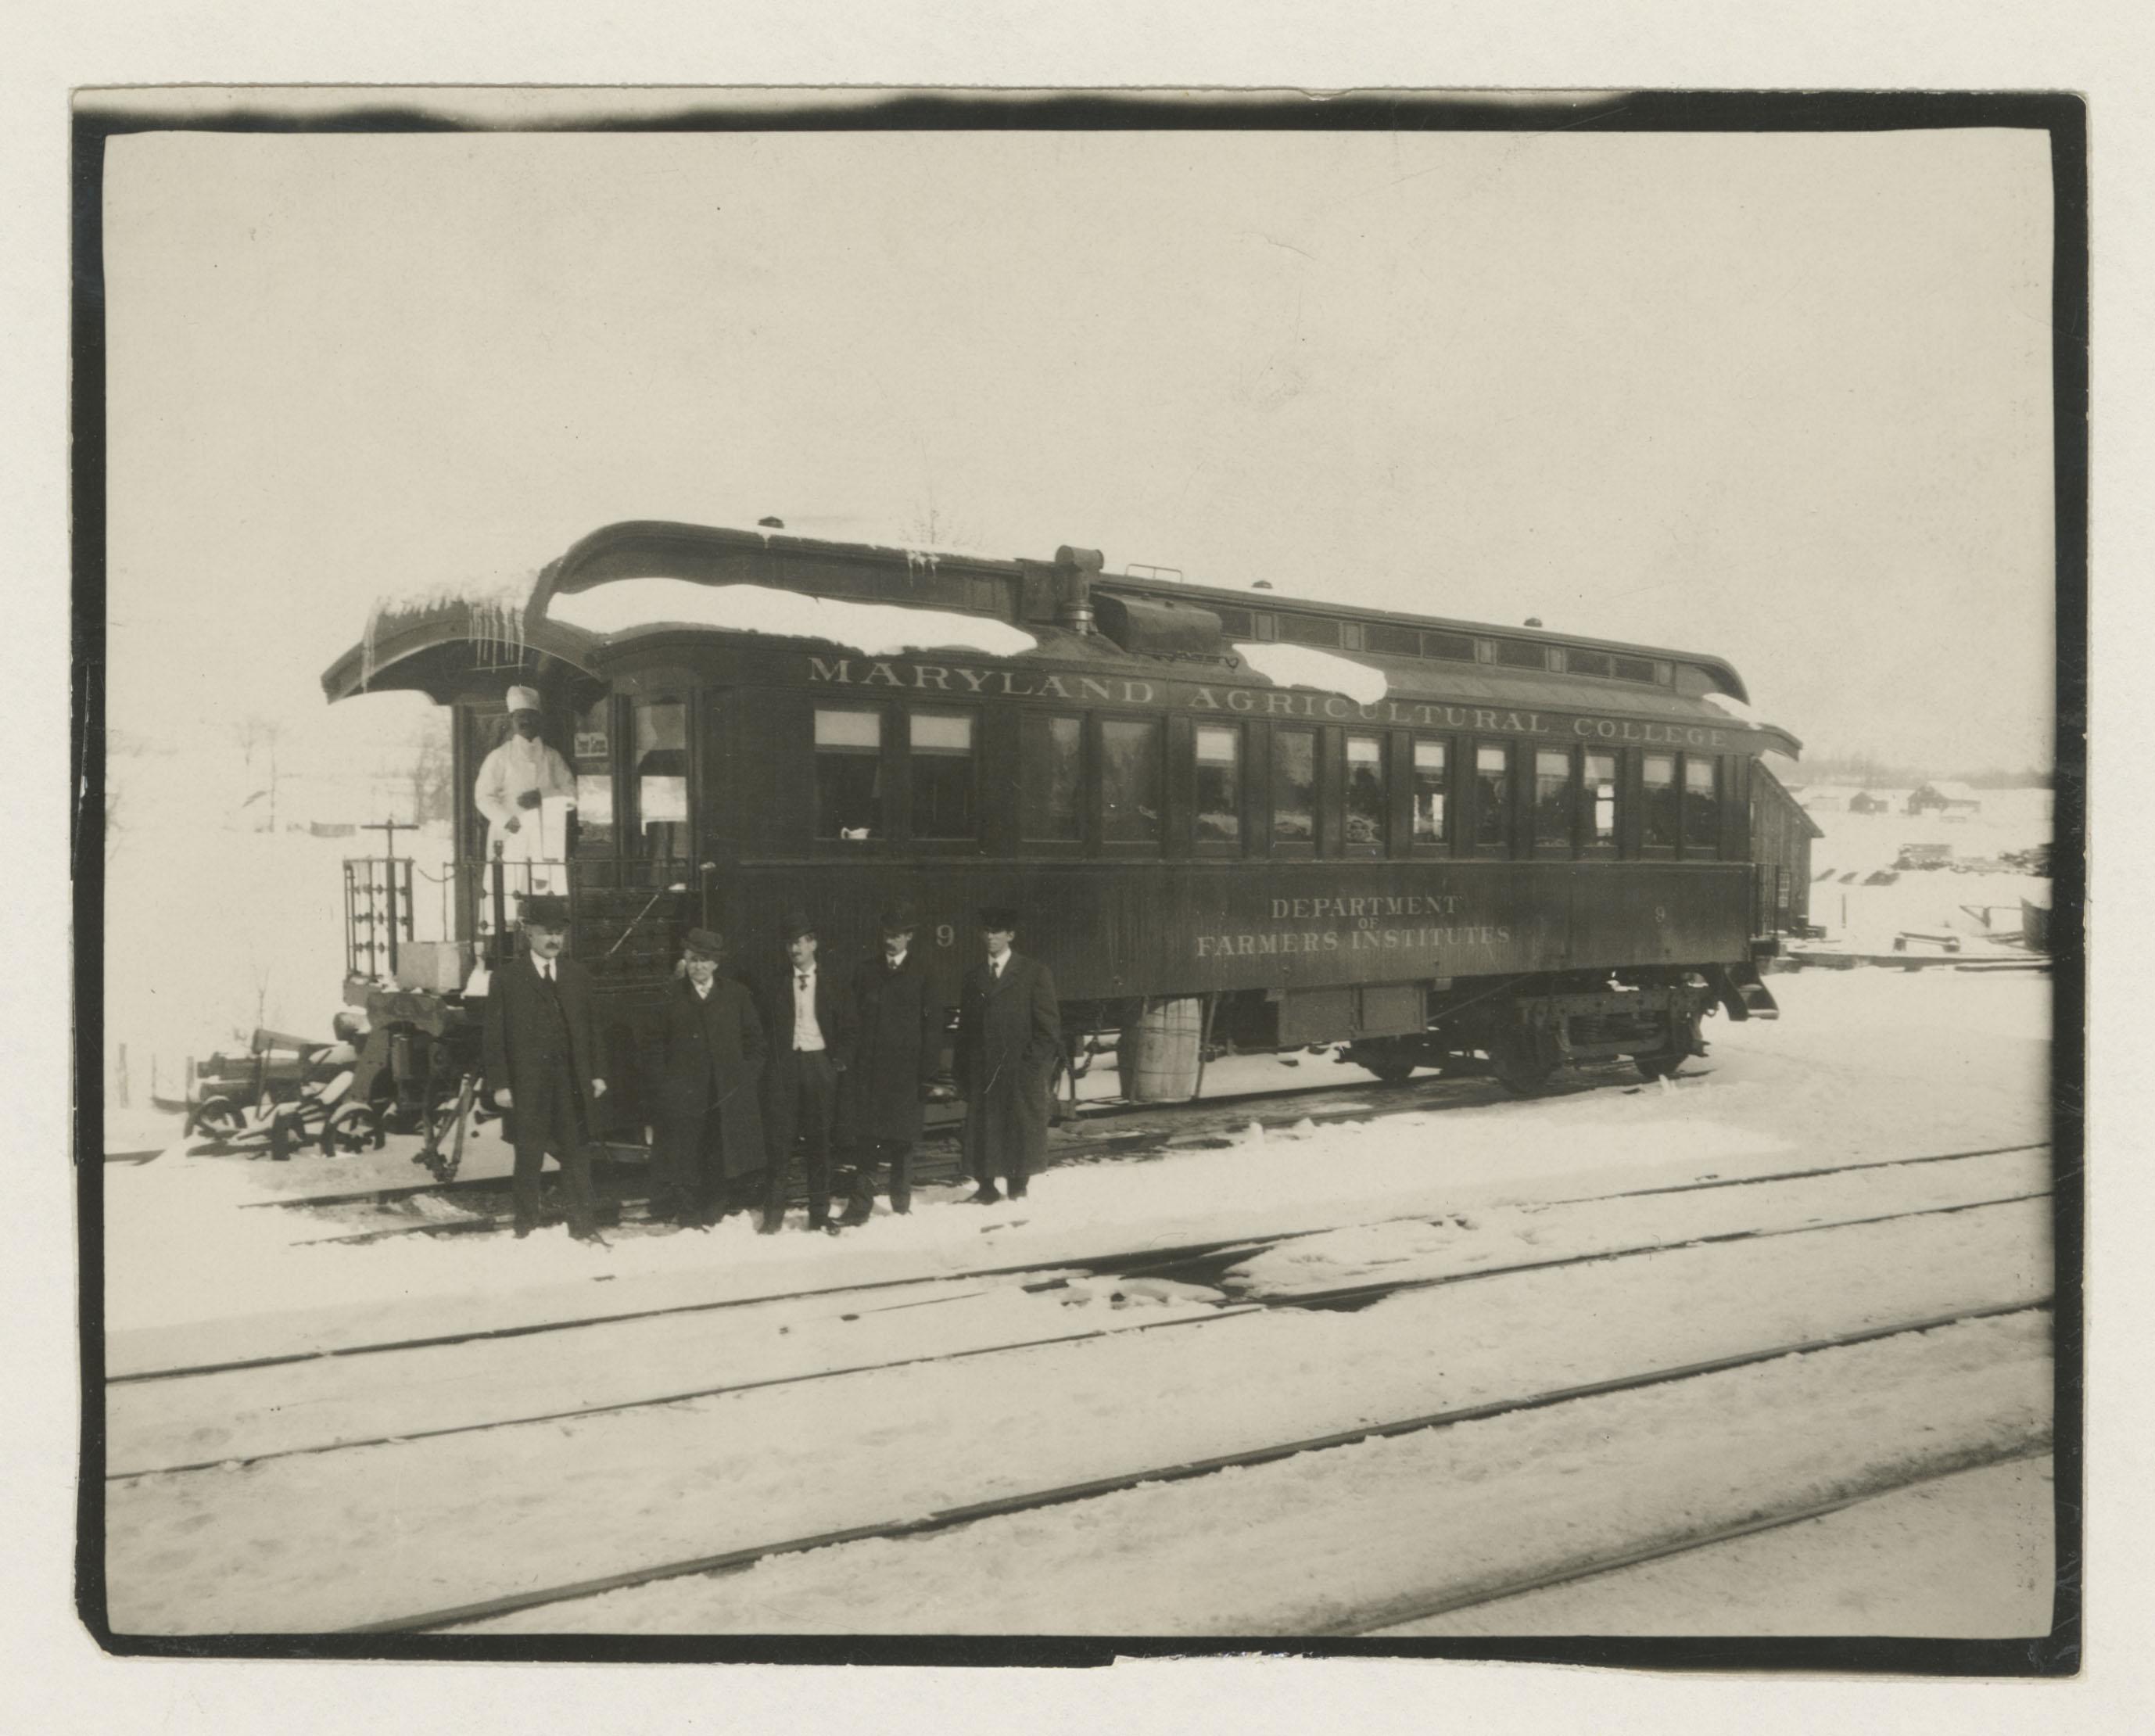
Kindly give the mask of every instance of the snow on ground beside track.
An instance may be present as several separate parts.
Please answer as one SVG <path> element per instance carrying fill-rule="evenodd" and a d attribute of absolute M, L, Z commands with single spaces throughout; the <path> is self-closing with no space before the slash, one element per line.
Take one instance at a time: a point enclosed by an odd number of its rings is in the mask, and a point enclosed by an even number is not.
<path fill-rule="evenodd" d="M 2048 1442 L 2050 1368 L 2044 1320 L 2014 1315 L 1596 1399 L 1298 1456 L 1288 1460 L 982 1522 L 918 1540 L 868 1540 L 765 1561 L 741 1574 L 673 1580 L 499 1619 L 463 1631 L 1311 1633 L 1374 1625 L 1432 1597 L 1518 1582 L 1523 1578 Z"/>
<path fill-rule="evenodd" d="M 2053 1463 L 2046 1455 L 1923 1482 L 1833 1514 L 1630 1569 L 1399 1626 L 1381 1636 L 1415 1638 L 1535 1634 L 1657 1635 L 1748 1634 L 2006 1638 L 2039 1636 L 2050 1631 L 2055 1564 Z"/>
<path fill-rule="evenodd" d="M 113 1389 L 107 1407 L 107 1461 L 114 1474 L 558 1414 L 976 1349 L 1201 1319 L 1227 1298 L 1223 1291 L 1181 1281 L 1069 1273 L 940 1282 L 785 1299 L 434 1347 L 418 1354 L 303 1359 L 177 1380 L 134 1381 Z M 1286 1242 L 1233 1270 L 1226 1281 L 1236 1295 L 1275 1296 L 1377 1279 L 1396 1283 L 1662 1246 L 1748 1231 L 1793 1232 L 1897 1212 L 1946 1210 L 2044 1191 L 2049 1183 L 2047 1154 L 2033 1152 L 1691 1192 L 1511 1208 L 1316 1234 Z"/>
<path fill-rule="evenodd" d="M 304 1212 L 238 1210 L 290 1165 L 177 1155 L 105 1170 L 107 1328 L 140 1337 L 138 1349 L 115 1342 L 115 1367 L 253 1354 L 860 1282 L 932 1278 L 991 1267 L 1495 1206 L 1550 1197 L 2040 1140 L 2047 1137 L 2049 985 L 2038 978 L 1859 970 L 1775 977 L 1780 1020 L 1710 1023 L 1711 1071 L 1661 1088 L 1615 1087 L 1542 1100 L 1406 1114 L 1250 1137 L 1227 1150 L 1178 1150 L 1159 1160 L 1062 1165 L 1047 1172 L 1024 1206 L 963 1207 L 957 1188 L 924 1191 L 908 1219 L 886 1215 L 837 1240 L 796 1233 L 761 1239 L 739 1217 L 709 1235 L 622 1236 L 606 1252 L 571 1243 L 558 1228 L 520 1243 L 503 1235 L 324 1245 L 337 1227 Z"/>
<path fill-rule="evenodd" d="M 1469 1275 L 1481 1270 L 1682 1243 L 1718 1234 L 1794 1232 L 1811 1226 L 2040 1194 L 2050 1186 L 2049 1153 L 2035 1150 L 1949 1162 L 1830 1175 L 1810 1180 L 1621 1198 L 1604 1197 L 1496 1208 L 1430 1221 L 1390 1221 L 1321 1233 L 1281 1243 L 1229 1270 L 1223 1283 L 1237 1297 L 1280 1296 L 1376 1281 L 1395 1283 Z"/>
<path fill-rule="evenodd" d="M 106 1571 L 113 1625 L 125 1632 L 319 1631 L 719 1552 L 1229 1452 L 1978 1307 L 2038 1303 L 2050 1291 L 2046 1211 L 2037 1202 L 1751 1242 L 1682 1248 L 1629 1261 L 1587 1262 L 1397 1296 L 1357 1313 L 1258 1312 L 1185 1328 L 852 1375 L 668 1405 L 107 1484 Z M 1906 1398 L 1867 1412 L 1873 1424 L 1921 1411 Z M 1603 1501 L 1621 1478 L 1580 1478 Z M 811 1476 L 797 1452 L 772 1443 L 814 1442 Z M 1508 1502 L 1492 1517 L 1517 1523 Z"/>
<path fill-rule="evenodd" d="M 1992 937 L 2019 935 L 2021 899 L 2048 905 L 2052 890 L 2050 879 L 2006 871 L 2001 858 L 2051 841 L 2051 824 L 2037 806 L 2019 799 L 2035 792 L 1990 791 L 1985 813 L 1950 821 L 1937 812 L 1862 815 L 1835 811 L 1812 814 L 1827 834 L 1812 843 L 1809 919 L 1828 931 L 1827 949 L 1889 952 L 1896 936 L 1906 931 L 1956 934 L 1970 950 L 1985 950 Z M 1969 871 L 1951 868 L 1905 870 L 1890 884 L 1865 884 L 1873 873 L 1891 872 L 1903 848 L 1911 844 L 1945 844 Z M 1917 953 L 1936 951 L 1912 942 Z"/>

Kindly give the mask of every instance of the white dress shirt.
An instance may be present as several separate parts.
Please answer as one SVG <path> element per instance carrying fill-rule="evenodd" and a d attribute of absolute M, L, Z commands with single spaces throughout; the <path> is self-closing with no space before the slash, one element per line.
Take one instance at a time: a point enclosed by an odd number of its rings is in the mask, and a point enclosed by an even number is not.
<path fill-rule="evenodd" d="M 816 965 L 811 965 L 805 970 L 793 970 L 794 1029 L 793 1048 L 797 1052 L 822 1052 L 827 1044 L 815 1015 Z"/>

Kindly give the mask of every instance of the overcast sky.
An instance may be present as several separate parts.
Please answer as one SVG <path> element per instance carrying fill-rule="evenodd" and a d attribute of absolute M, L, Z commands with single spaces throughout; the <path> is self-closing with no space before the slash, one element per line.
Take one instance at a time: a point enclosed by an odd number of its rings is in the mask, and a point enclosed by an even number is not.
<path fill-rule="evenodd" d="M 1715 136 L 1537 134 L 986 133 L 407 136 L 149 134 L 112 141 L 106 172 L 112 726 L 156 735 L 264 711 L 321 734 L 320 670 L 358 638 L 374 596 L 534 571 L 600 524 L 640 516 L 747 526 L 768 513 L 812 536 L 944 540 L 1000 555 L 1047 556 L 1065 541 L 1229 584 L 1645 642 L 1727 656 L 1763 714 L 1823 752 L 1862 748 L 1939 773 L 2048 761 L 2053 638 L 2049 183 L 2045 136 L 2001 131 Z"/>

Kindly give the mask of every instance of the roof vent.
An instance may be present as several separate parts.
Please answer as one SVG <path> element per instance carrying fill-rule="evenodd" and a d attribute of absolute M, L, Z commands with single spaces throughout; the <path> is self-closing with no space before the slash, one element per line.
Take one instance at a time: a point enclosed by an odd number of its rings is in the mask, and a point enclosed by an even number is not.
<path fill-rule="evenodd" d="M 1220 617 L 1211 610 L 1178 601 L 1101 591 L 1097 599 L 1101 631 L 1127 652 L 1148 656 L 1216 658 L 1222 655 L 1222 625 Z"/>
<path fill-rule="evenodd" d="M 1093 578 L 1103 569 L 1103 559 L 1100 551 L 1062 545 L 1057 549 L 1055 559 L 1055 605 L 1057 626 L 1083 635 L 1094 631 L 1094 614 L 1090 587 Z"/>

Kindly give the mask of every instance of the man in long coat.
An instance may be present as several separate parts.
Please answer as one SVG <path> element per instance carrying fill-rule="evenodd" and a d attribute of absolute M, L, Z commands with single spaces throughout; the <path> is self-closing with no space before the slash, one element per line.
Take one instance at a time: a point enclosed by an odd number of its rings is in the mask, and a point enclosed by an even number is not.
<path fill-rule="evenodd" d="M 718 974 L 724 942 L 716 932 L 696 928 L 686 936 L 682 978 L 666 996 L 663 1028 L 663 1052 L 658 1095 L 651 1204 L 652 1216 L 709 1226 L 750 1196 L 760 1198 L 765 1162 L 759 1097 L 765 1055 L 763 1025 L 747 988 Z"/>
<path fill-rule="evenodd" d="M 1046 965 L 1011 949 L 1018 919 L 1016 911 L 996 906 L 979 914 L 988 956 L 968 972 L 963 986 L 955 1066 L 958 1089 L 968 1105 L 963 1138 L 968 1168 L 979 1186 L 967 1203 L 993 1203 L 1003 1197 L 996 1183 L 1002 1176 L 1011 1198 L 1025 1198 L 1030 1174 L 1044 1158 L 1052 1077 L 1062 1046 L 1059 1009 L 1051 975 Z"/>
<path fill-rule="evenodd" d="M 853 1032 L 851 1003 L 842 983 L 819 964 L 816 930 L 804 914 L 792 910 L 781 921 L 780 939 L 787 955 L 784 965 L 765 978 L 760 998 L 770 1048 L 765 1074 L 764 1119 L 768 1166 L 760 1233 L 776 1233 L 783 1226 L 794 1145 L 799 1139 L 808 1198 L 808 1228 L 831 1230 L 829 1155 L 838 1079 L 847 1064 Z"/>
<path fill-rule="evenodd" d="M 567 899 L 544 894 L 526 899 L 521 913 L 525 950 L 514 962 L 493 974 L 488 992 L 483 1043 L 486 1087 L 497 1103 L 511 1112 L 509 1125 L 514 1152 L 513 1188 L 515 1236 L 526 1237 L 539 1224 L 541 1168 L 550 1150 L 566 1178 L 568 1232 L 578 1241 L 598 1242 L 591 1201 L 589 1148 L 596 1124 L 596 1104 L 607 1088 L 587 971 L 564 952 L 569 916 Z"/>
<path fill-rule="evenodd" d="M 883 951 L 861 964 L 851 977 L 852 999 L 857 1027 L 844 1083 L 847 1121 L 856 1141 L 850 1201 L 841 1222 L 850 1226 L 866 1222 L 872 1214 L 875 1170 L 880 1163 L 889 1165 L 888 1194 L 893 1213 L 909 1212 L 912 1155 L 923 1131 L 923 1097 L 935 1078 L 939 1061 L 940 1012 L 922 962 L 910 947 L 918 918 L 909 905 L 895 903 L 879 914 Z"/>

